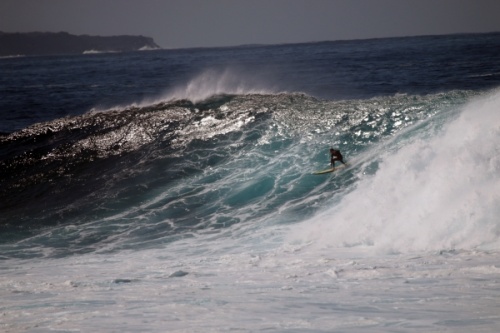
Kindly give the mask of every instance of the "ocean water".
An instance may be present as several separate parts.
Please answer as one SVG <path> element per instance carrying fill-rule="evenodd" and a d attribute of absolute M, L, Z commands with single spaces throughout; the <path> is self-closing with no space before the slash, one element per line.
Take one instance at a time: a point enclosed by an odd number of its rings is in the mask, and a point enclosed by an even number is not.
<path fill-rule="evenodd" d="M 73 56 L 0 58 L 0 328 L 1 332 L 497 332 L 500 322 L 500 33 L 494 33 L 220 48 L 169 50 Z M 350 166 L 327 175 L 311 174 L 329 166 L 328 148 L 339 147 Z"/>

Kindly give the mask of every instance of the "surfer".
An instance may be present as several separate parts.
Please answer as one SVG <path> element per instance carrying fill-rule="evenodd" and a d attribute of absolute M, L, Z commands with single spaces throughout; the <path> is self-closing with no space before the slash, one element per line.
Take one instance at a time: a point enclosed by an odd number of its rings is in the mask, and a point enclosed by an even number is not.
<path fill-rule="evenodd" d="M 330 149 L 331 161 L 331 166 L 333 169 L 335 165 L 335 161 L 339 161 L 345 165 L 346 163 L 344 162 L 343 157 L 339 150 L 337 150 L 332 148 Z"/>

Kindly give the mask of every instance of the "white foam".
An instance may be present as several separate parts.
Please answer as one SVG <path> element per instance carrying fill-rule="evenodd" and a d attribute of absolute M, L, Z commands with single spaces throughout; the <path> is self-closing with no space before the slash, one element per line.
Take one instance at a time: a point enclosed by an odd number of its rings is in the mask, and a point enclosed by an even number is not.
<path fill-rule="evenodd" d="M 500 244 L 500 141 L 500 91 L 467 104 L 457 117 L 450 120 L 440 133 L 430 138 L 418 138 L 395 151 L 389 152 L 382 156 L 379 170 L 372 176 L 365 176 L 355 190 L 346 195 L 338 205 L 305 222 L 291 234 L 291 239 L 314 244 L 318 248 L 365 247 L 384 253 L 403 253 L 417 251 L 429 251 L 445 249 L 470 249 L 478 247 L 499 248 Z"/>

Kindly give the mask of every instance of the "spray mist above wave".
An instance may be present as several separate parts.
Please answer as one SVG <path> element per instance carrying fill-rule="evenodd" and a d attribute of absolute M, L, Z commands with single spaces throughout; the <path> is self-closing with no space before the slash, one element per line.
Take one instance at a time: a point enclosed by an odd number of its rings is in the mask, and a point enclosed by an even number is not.
<path fill-rule="evenodd" d="M 222 70 L 218 69 L 209 69 L 202 72 L 186 83 L 178 86 L 167 91 L 159 100 L 163 101 L 184 100 L 188 100 L 197 103 L 208 99 L 214 96 L 223 95 L 273 94 L 280 92 L 269 85 L 263 75 L 256 74 L 252 75 L 233 68 L 227 68 Z"/>
<path fill-rule="evenodd" d="M 381 154 L 379 161 L 380 168 L 371 176 L 362 176 L 355 189 L 349 193 L 332 209 L 328 210 L 305 223 L 291 238 L 313 243 L 316 248 L 367 247 L 377 252 L 392 253 L 404 253 L 418 251 L 485 248 L 496 249 L 500 248 L 500 150 L 500 115 L 497 111 L 500 106 L 500 91 L 464 106 L 457 118 L 456 114 L 444 115 L 448 121 L 437 134 L 421 129 L 409 140 L 403 132 L 392 141 L 397 148 Z M 433 131 L 433 120 L 428 121 L 429 128 Z"/>

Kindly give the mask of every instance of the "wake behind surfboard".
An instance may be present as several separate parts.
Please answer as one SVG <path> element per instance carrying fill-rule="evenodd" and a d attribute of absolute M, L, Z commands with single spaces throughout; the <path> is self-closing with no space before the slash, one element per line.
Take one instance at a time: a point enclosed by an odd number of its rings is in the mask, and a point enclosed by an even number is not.
<path fill-rule="evenodd" d="M 344 164 L 337 167 L 327 169 L 319 171 L 317 171 L 313 172 L 313 175 L 320 175 L 334 172 L 334 171 L 345 168 L 347 165 L 348 164 Z"/>

